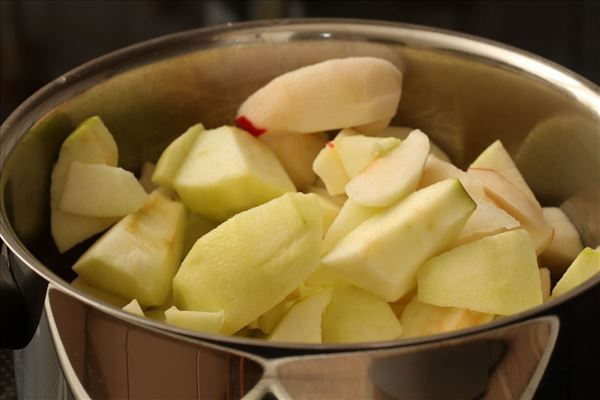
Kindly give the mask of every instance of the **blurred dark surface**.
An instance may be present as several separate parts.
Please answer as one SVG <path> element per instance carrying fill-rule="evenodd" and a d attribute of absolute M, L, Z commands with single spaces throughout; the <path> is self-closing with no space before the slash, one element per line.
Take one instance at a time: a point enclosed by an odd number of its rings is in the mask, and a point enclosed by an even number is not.
<path fill-rule="evenodd" d="M 111 51 L 144 40 L 179 31 L 228 22 L 260 19 L 298 17 L 337 17 L 377 19 L 428 25 L 477 35 L 527 50 L 564 66 L 600 85 L 600 1 L 478 1 L 303 1 L 299 0 L 243 1 L 16 1 L 0 0 L 0 120 L 4 121 L 21 102 L 52 79 L 84 62 Z M 595 339 L 580 344 L 563 337 L 560 350 L 553 357 L 563 365 L 575 366 L 553 371 L 544 379 L 541 398 L 595 398 L 600 384 L 594 380 L 600 346 Z M 598 332 L 600 321 L 598 317 L 599 298 L 597 289 L 594 295 L 578 305 L 571 305 L 572 324 L 581 324 L 576 330 Z M 17 394 L 6 383 L 10 378 L 10 353 L 3 351 L 0 358 L 0 400 L 12 398 Z M 570 385 L 562 381 L 574 381 L 584 371 L 584 387 Z"/>

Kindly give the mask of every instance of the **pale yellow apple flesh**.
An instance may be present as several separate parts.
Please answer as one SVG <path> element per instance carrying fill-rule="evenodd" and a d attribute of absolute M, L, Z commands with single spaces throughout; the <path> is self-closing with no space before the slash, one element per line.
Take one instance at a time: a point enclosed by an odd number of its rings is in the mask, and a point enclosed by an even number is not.
<path fill-rule="evenodd" d="M 182 328 L 198 332 L 214 334 L 218 333 L 224 320 L 224 315 L 223 311 L 209 312 L 179 310 L 174 306 L 164 311 L 165 323 Z"/>
<path fill-rule="evenodd" d="M 136 299 L 134 299 L 126 305 L 122 307 L 122 310 L 130 313 L 137 316 L 144 317 L 144 312 L 139 304 Z"/>
<path fill-rule="evenodd" d="M 60 211 L 59 206 L 70 165 L 75 161 L 116 166 L 118 162 L 118 151 L 116 142 L 99 117 L 91 117 L 80 124 L 65 140 L 62 145 L 59 154 L 58 159 L 53 168 L 51 177 L 50 198 L 51 224 L 51 233 L 58 250 L 62 253 L 88 238 L 106 229 L 111 225 L 118 221 L 118 218 L 103 218 L 91 217 L 68 214 Z"/>
<path fill-rule="evenodd" d="M 402 333 L 402 328 L 397 318 L 387 303 L 380 298 L 357 288 L 351 286 L 347 287 L 334 287 L 331 295 L 331 299 L 322 316 L 322 343 L 351 343 L 373 341 L 383 341 L 397 339 Z"/>
<path fill-rule="evenodd" d="M 130 299 L 135 298 L 142 306 L 154 306 L 164 304 L 171 290 L 171 281 L 180 263 L 185 225 L 185 208 L 181 203 L 170 200 L 154 191 L 140 210 L 124 218 L 108 231 L 87 250 L 73 266 L 74 271 L 92 286 Z"/>
<path fill-rule="evenodd" d="M 323 195 L 316 193 L 314 193 L 318 200 L 321 208 L 323 212 L 323 231 L 325 235 L 329 228 L 335 219 L 338 214 L 340 210 L 340 206 L 333 201 L 329 195 Z"/>
<path fill-rule="evenodd" d="M 470 196 L 474 199 L 486 199 L 486 197 L 483 184 L 476 178 L 458 168 L 449 162 L 443 161 L 434 155 L 430 154 L 427 158 L 425 166 L 419 183 L 417 188 L 422 188 L 443 180 L 455 178 L 459 180 Z"/>
<path fill-rule="evenodd" d="M 63 212 L 72 214 L 97 217 L 119 217 L 136 212 L 147 200 L 148 194 L 132 173 L 121 168 L 100 164 L 92 164 L 73 162 L 69 170 L 59 205 L 59 209 Z"/>
<path fill-rule="evenodd" d="M 188 211 L 187 215 L 184 242 L 183 253 L 184 257 L 191 249 L 197 240 L 218 226 L 219 223 L 202 216 L 196 213 Z"/>
<path fill-rule="evenodd" d="M 221 310 L 225 313 L 221 334 L 232 334 L 256 319 L 282 300 L 297 287 L 319 266 L 323 228 L 323 215 L 315 194 L 288 193 L 278 198 L 234 216 L 199 239 L 187 255 L 173 280 L 173 291 L 176 306 L 180 309 L 212 312 Z"/>
<path fill-rule="evenodd" d="M 380 120 L 376 121 L 366 124 L 353 127 L 357 132 L 361 134 L 370 136 L 375 135 L 379 132 L 388 127 L 392 120 L 392 118 L 387 118 Z"/>
<path fill-rule="evenodd" d="M 341 287 L 348 286 L 351 284 L 342 279 L 337 275 L 333 273 L 327 269 L 323 267 L 319 267 L 304 281 L 304 285 L 308 287 L 324 287 L 337 286 Z"/>
<path fill-rule="evenodd" d="M 269 341 L 306 343 L 322 343 L 322 331 L 321 327 L 322 321 L 322 314 L 332 298 L 332 289 L 324 289 L 320 291 L 296 302 L 279 322 L 273 331 L 268 337 Z"/>
<path fill-rule="evenodd" d="M 327 231 L 324 238 L 323 247 L 324 253 L 330 251 L 340 240 L 346 236 L 355 228 L 367 220 L 381 210 L 377 208 L 363 206 L 350 199 L 348 199 L 340 210 L 336 217 Z"/>
<path fill-rule="evenodd" d="M 334 142 L 328 142 L 326 146 L 322 149 L 315 159 L 313 165 L 313 170 L 323 182 L 328 193 L 333 196 L 344 194 L 346 185 L 350 180 L 336 151 Z"/>
<path fill-rule="evenodd" d="M 414 130 L 414 128 L 398 126 L 388 126 L 383 129 L 377 131 L 371 134 L 372 135 L 382 137 L 391 137 L 403 140 Z M 445 162 L 451 163 L 451 160 L 447 153 L 438 146 L 430 139 L 430 154 L 434 156 L 438 159 Z M 368 134 L 368 133 L 361 132 L 361 133 Z"/>
<path fill-rule="evenodd" d="M 416 271 L 426 260 L 444 250 L 454 241 L 475 208 L 475 204 L 457 179 L 437 183 L 412 194 L 392 207 L 373 216 L 358 226 L 336 244 L 322 259 L 322 265 L 352 284 L 388 301 L 395 301 L 416 286 Z"/>
<path fill-rule="evenodd" d="M 400 318 L 400 322 L 403 328 L 402 338 L 415 337 L 443 333 L 471 327 L 483 324 L 491 321 L 495 318 L 493 314 L 483 313 L 462 308 L 450 307 L 440 307 L 421 302 L 415 295 L 411 301 L 407 304 Z"/>
<path fill-rule="evenodd" d="M 336 204 L 340 209 L 345 203 L 348 197 L 344 194 L 334 195 L 329 194 L 329 192 L 323 186 L 319 186 L 313 185 L 305 192 L 310 193 L 314 193 L 323 196 L 327 198 Z"/>
<path fill-rule="evenodd" d="M 281 302 L 276 305 L 269 310 L 258 318 L 256 322 L 256 329 L 260 329 L 263 333 L 268 334 L 272 333 L 275 328 L 279 322 L 286 314 L 294 304 L 294 300 L 289 300 L 289 296 Z"/>
<path fill-rule="evenodd" d="M 550 270 L 546 268 L 540 268 L 539 270 L 541 286 L 542 288 L 542 292 L 543 300 L 544 302 L 548 300 L 551 294 L 551 277 Z"/>
<path fill-rule="evenodd" d="M 582 250 L 557 283 L 553 289 L 551 294 L 552 298 L 562 295 L 575 288 L 582 283 L 595 276 L 600 272 L 600 251 L 587 247 Z"/>
<path fill-rule="evenodd" d="M 487 169 L 494 170 L 499 173 L 534 203 L 539 207 L 540 206 L 534 194 L 526 182 L 507 151 L 499 139 L 486 148 L 468 168 Z"/>
<path fill-rule="evenodd" d="M 393 138 L 387 138 L 371 137 L 357 134 L 345 135 L 343 133 L 348 130 L 343 130 L 332 143 L 349 178 L 351 179 L 355 177 L 367 167 L 376 159 L 387 153 L 400 144 L 400 140 Z"/>
<path fill-rule="evenodd" d="M 415 190 L 419 182 L 429 151 L 429 141 L 426 135 L 420 131 L 415 130 L 394 149 L 374 161 L 359 174 L 348 182 L 346 186 L 346 194 L 353 200 L 362 205 L 372 207 L 385 207 L 391 205 Z"/>
<path fill-rule="evenodd" d="M 554 231 L 553 239 L 546 249 L 540 255 L 540 260 L 541 264 L 550 269 L 555 277 L 560 277 L 581 251 L 583 247 L 579 233 L 571 221 L 561 209 L 556 207 L 543 207 L 542 211 L 545 219 L 548 224 Z"/>
<path fill-rule="evenodd" d="M 518 229 L 483 238 L 455 248 L 427 261 L 418 271 L 418 299 L 422 302 L 442 307 L 457 307 L 490 314 L 511 315 L 542 304 L 542 292 L 536 256 L 530 236 L 524 229 Z"/>
<path fill-rule="evenodd" d="M 155 185 L 164 187 L 173 190 L 173 182 L 180 167 L 198 137 L 204 130 L 203 124 L 196 124 L 191 127 L 169 144 L 159 158 L 152 176 L 152 181 Z"/>
<path fill-rule="evenodd" d="M 150 193 L 159 187 L 152 181 L 152 176 L 155 170 L 156 166 L 154 163 L 148 162 L 144 162 L 141 168 L 140 172 L 140 176 L 138 180 L 146 192 Z"/>
<path fill-rule="evenodd" d="M 493 170 L 485 169 L 469 168 L 468 173 L 478 179 L 484 186 L 486 195 L 496 204 L 503 209 L 520 222 L 522 228 L 526 230 L 531 236 L 536 250 L 536 254 L 541 254 L 550 243 L 554 233 L 553 229 L 547 224 L 541 209 L 537 202 L 531 201 L 529 197 L 522 192 L 499 173 Z"/>
<path fill-rule="evenodd" d="M 201 132 L 179 169 L 174 182 L 175 189 L 180 198 L 189 209 L 212 220 L 223 221 L 242 211 L 264 203 L 287 192 L 295 192 L 295 187 L 272 151 L 263 143 L 242 130 L 232 127 L 226 126 Z"/>
<path fill-rule="evenodd" d="M 402 84 L 402 73 L 390 62 L 380 59 L 368 57 L 352 57 L 341 59 L 334 59 L 308 66 L 280 75 L 246 99 L 237 112 L 238 121 L 244 120 L 246 125 L 257 134 L 264 132 L 268 134 L 295 133 L 312 133 L 358 126 L 393 117 L 396 113 L 401 94 Z"/>
<path fill-rule="evenodd" d="M 477 206 L 475 211 L 464 226 L 456 240 L 455 245 L 463 244 L 491 235 L 520 227 L 520 223 L 508 213 L 486 200 L 480 199 L 475 199 Z"/>
<path fill-rule="evenodd" d="M 299 135 L 294 134 L 284 135 L 263 135 L 259 138 L 271 149 L 278 159 L 298 190 L 304 191 L 314 184 L 317 177 L 312 167 L 315 159 L 327 142 L 327 135 L 320 133 Z"/>

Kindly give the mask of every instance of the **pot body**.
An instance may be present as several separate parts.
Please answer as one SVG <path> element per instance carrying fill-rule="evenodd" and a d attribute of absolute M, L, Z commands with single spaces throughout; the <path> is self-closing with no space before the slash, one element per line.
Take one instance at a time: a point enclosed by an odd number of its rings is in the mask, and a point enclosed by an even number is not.
<path fill-rule="evenodd" d="M 193 123 L 202 122 L 209 128 L 232 123 L 238 105 L 259 87 L 283 72 L 327 59 L 354 56 L 373 56 L 390 60 L 404 72 L 403 96 L 393 124 L 421 128 L 463 168 L 493 140 L 501 139 L 542 204 L 560 206 L 575 223 L 586 245 L 597 246 L 600 240 L 600 98 L 597 86 L 555 65 L 515 49 L 458 34 L 407 25 L 358 21 L 327 20 L 283 21 L 243 24 L 186 32 L 137 45 L 100 58 L 58 78 L 23 104 L 2 126 L 2 177 L 0 188 L 2 203 L 2 237 L 20 268 L 30 268 L 61 291 L 117 319 L 153 331 L 249 352 L 262 357 L 403 348 L 431 343 L 451 346 L 452 340 L 479 334 L 543 315 L 560 315 L 564 329 L 558 337 L 559 347 L 569 348 L 569 343 L 586 341 L 597 351 L 598 346 L 578 326 L 578 322 L 590 318 L 598 322 L 598 303 L 600 280 L 597 276 L 570 294 L 532 310 L 467 331 L 407 341 L 341 346 L 274 346 L 247 339 L 234 339 L 189 333 L 148 320 L 142 320 L 90 298 L 67 285 L 74 275 L 70 267 L 90 241 L 60 256 L 49 237 L 49 176 L 61 143 L 77 124 L 89 116 L 100 115 L 113 134 L 119 147 L 121 167 L 137 172 L 144 161 L 155 161 L 165 146 Z M 565 375 L 560 366 L 547 384 L 551 391 L 576 391 L 577 384 L 554 385 L 554 378 Z M 555 359 L 567 361 L 572 353 L 557 351 Z"/>

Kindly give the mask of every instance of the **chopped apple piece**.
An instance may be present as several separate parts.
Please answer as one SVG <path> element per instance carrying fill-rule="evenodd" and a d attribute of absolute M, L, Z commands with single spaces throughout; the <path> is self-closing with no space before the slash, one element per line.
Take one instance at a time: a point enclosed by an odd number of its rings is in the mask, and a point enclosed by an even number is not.
<path fill-rule="evenodd" d="M 431 154 L 430 154 L 427 159 L 418 187 L 418 188 L 422 188 L 443 180 L 455 178 L 460 180 L 461 183 L 470 196 L 474 199 L 486 199 L 484 188 L 483 184 L 476 178 L 458 168 L 449 162 L 443 161 Z"/>
<path fill-rule="evenodd" d="M 85 282 L 81 277 L 77 277 L 76 279 L 71 282 L 71 286 L 79 290 L 90 296 L 99 300 L 105 302 L 118 308 L 122 308 L 131 301 L 128 298 L 122 297 L 94 287 Z"/>
<path fill-rule="evenodd" d="M 535 196 L 524 179 L 500 140 L 496 140 L 478 156 L 476 160 L 471 164 L 469 168 L 484 169 L 494 170 L 499 173 L 505 178 L 521 192 L 528 197 L 530 201 L 531 201 L 539 207 L 540 206 Z"/>
<path fill-rule="evenodd" d="M 237 113 L 236 122 L 256 136 L 261 134 L 302 133 L 320 132 L 363 125 L 393 117 L 396 113 L 401 94 L 402 84 L 402 73 L 391 63 L 385 60 L 369 57 L 352 57 L 341 59 L 333 59 L 311 65 L 280 75 L 253 94 L 241 105 Z"/>
<path fill-rule="evenodd" d="M 427 261 L 418 271 L 418 299 L 422 302 L 443 307 L 459 307 L 490 314 L 511 315 L 542 304 L 542 292 L 535 251 L 529 235 L 522 228 L 491 236 L 460 246 Z"/>
<path fill-rule="evenodd" d="M 171 290 L 171 281 L 180 263 L 185 225 L 185 208 L 181 203 L 170 200 L 154 191 L 143 206 L 135 213 L 127 216 L 108 231 L 85 252 L 73 266 L 74 271 L 93 286 L 98 288 L 130 299 L 135 297 L 142 306 L 154 306 L 164 304 Z"/>
<path fill-rule="evenodd" d="M 475 204 L 468 195 L 458 180 L 454 179 L 437 183 L 412 194 L 392 207 L 373 216 L 358 226 L 339 242 L 322 258 L 322 265 L 356 286 L 361 288 L 388 301 L 395 301 L 415 287 L 417 270 L 426 260 L 444 250 L 454 241 L 475 208 Z"/>
<path fill-rule="evenodd" d="M 89 164 L 77 162 L 73 162 L 68 173 L 59 207 L 61 211 L 72 214 L 99 217 L 118 217 L 133 213 L 146 202 L 148 195 L 132 173 L 121 168 L 100 164 Z"/>
<path fill-rule="evenodd" d="M 325 253 L 332 249 L 340 240 L 346 236 L 355 228 L 367 220 L 381 210 L 377 208 L 363 206 L 349 199 L 348 199 L 340 210 L 336 217 L 333 221 L 324 238 L 323 249 L 324 253 Z"/>
<path fill-rule="evenodd" d="M 517 220 L 503 210 L 488 201 L 481 199 L 475 199 L 477 206 L 476 210 L 471 216 L 463 228 L 454 244 L 458 245 L 473 241 L 483 237 L 499 233 L 505 231 L 518 228 L 521 224 Z"/>
<path fill-rule="evenodd" d="M 294 301 L 287 298 L 281 302 L 276 305 L 259 317 L 256 321 L 256 329 L 260 329 L 263 333 L 268 334 L 272 333 L 277 325 L 290 309 L 294 305 Z M 249 325 L 252 327 L 252 324 Z"/>
<path fill-rule="evenodd" d="M 144 162 L 141 168 L 140 176 L 138 180 L 146 192 L 150 193 L 159 187 L 152 182 L 152 176 L 155 170 L 156 166 L 154 163 L 148 162 Z"/>
<path fill-rule="evenodd" d="M 411 132 L 409 136 L 394 149 L 373 162 L 346 185 L 346 192 L 349 198 L 362 205 L 373 207 L 385 207 L 391 205 L 415 190 L 419 182 L 429 150 L 429 142 L 427 136 L 419 130 Z"/>
<path fill-rule="evenodd" d="M 482 313 L 462 308 L 450 307 L 441 307 L 424 303 L 418 300 L 417 296 L 414 297 L 406 307 L 400 318 L 400 322 L 403 328 L 402 338 L 422 336 L 436 334 L 458 330 L 480 325 L 484 323 L 491 322 L 494 318 L 494 314 Z"/>
<path fill-rule="evenodd" d="M 264 203 L 287 192 L 295 192 L 295 187 L 276 157 L 264 143 L 241 130 L 233 127 L 224 126 L 217 129 L 204 131 L 200 133 L 192 148 L 180 167 L 174 182 L 174 187 L 186 206 L 193 211 L 215 221 L 223 221 L 240 212 Z"/>
<path fill-rule="evenodd" d="M 320 152 L 315 159 L 313 165 L 313 170 L 323 182 L 329 194 L 333 196 L 343 194 L 345 194 L 345 189 L 346 185 L 349 181 L 349 178 L 337 153 L 335 150 L 335 144 L 333 141 L 328 143 Z"/>
<path fill-rule="evenodd" d="M 541 209 L 537 202 L 533 202 L 524 194 L 499 173 L 493 170 L 470 168 L 467 172 L 483 183 L 486 195 L 499 206 L 506 211 L 520 222 L 522 227 L 529 233 L 533 241 L 537 254 L 541 254 L 552 240 L 553 234 L 553 229 L 547 224 Z"/>
<path fill-rule="evenodd" d="M 323 343 L 349 343 L 392 340 L 398 338 L 402 333 L 402 327 L 388 304 L 378 297 L 354 287 L 335 287 L 332 292 L 331 299 L 322 316 L 322 337 Z"/>
<path fill-rule="evenodd" d="M 323 312 L 331 300 L 332 294 L 332 289 L 325 289 L 318 292 L 296 302 L 279 322 L 271 334 L 267 339 L 271 341 L 304 343 L 321 343 L 322 339 L 321 328 Z"/>
<path fill-rule="evenodd" d="M 224 312 L 222 311 L 211 312 L 179 310 L 174 306 L 164 311 L 164 314 L 166 323 L 182 328 L 198 332 L 214 334 L 218 333 L 224 320 Z"/>
<path fill-rule="evenodd" d="M 309 193 L 315 193 L 315 194 L 323 196 L 327 198 L 336 204 L 337 206 L 342 207 L 345 203 L 348 197 L 344 194 L 336 195 L 330 195 L 328 191 L 325 188 L 317 186 L 312 186 L 306 191 Z"/>
<path fill-rule="evenodd" d="M 585 247 L 579 254 L 552 290 L 552 297 L 556 297 L 566 293 L 594 276 L 600 272 L 600 251 Z"/>
<path fill-rule="evenodd" d="M 543 300 L 544 302 L 548 300 L 551 294 L 551 279 L 550 270 L 546 268 L 540 268 L 539 270 L 540 278 L 542 289 Z"/>
<path fill-rule="evenodd" d="M 59 206 L 68 172 L 72 163 L 76 161 L 81 162 L 116 166 L 118 161 L 118 151 L 116 142 L 99 117 L 91 117 L 83 122 L 67 138 L 63 143 L 60 150 L 58 160 L 54 166 L 51 177 L 50 199 L 51 217 L 51 233 L 60 253 L 64 252 L 86 239 L 106 229 L 111 225 L 118 221 L 118 218 L 105 218 L 91 217 L 68 214 L 60 211 Z"/>
<path fill-rule="evenodd" d="M 299 135 L 294 134 L 284 135 L 264 135 L 259 138 L 272 150 L 295 185 L 300 190 L 306 190 L 316 181 L 316 175 L 312 167 L 315 159 L 327 142 L 327 135 L 320 133 Z"/>
<path fill-rule="evenodd" d="M 351 285 L 330 271 L 323 267 L 319 267 L 305 280 L 304 284 L 309 287 L 320 287 L 339 286 L 341 287 L 347 286 Z"/>
<path fill-rule="evenodd" d="M 187 217 L 185 234 L 183 252 L 184 256 L 189 252 L 197 240 L 201 237 L 215 228 L 220 224 L 193 212 L 188 212 Z"/>
<path fill-rule="evenodd" d="M 554 207 L 542 207 L 543 215 L 547 223 L 554 231 L 553 239 L 546 249 L 540 255 L 540 260 L 543 265 L 549 268 L 556 277 L 562 276 L 568 266 L 577 256 L 582 251 L 583 247 L 578 231 L 570 220 L 560 208 Z"/>
<path fill-rule="evenodd" d="M 144 317 L 145 315 L 140 305 L 137 301 L 138 300 L 134 299 L 126 305 L 122 307 L 122 310 L 141 317 Z"/>
<path fill-rule="evenodd" d="M 173 186 L 174 180 L 178 171 L 198 137 L 204 130 L 203 124 L 195 124 L 168 145 L 159 158 L 151 180 L 157 185 L 173 190 Z"/>
<path fill-rule="evenodd" d="M 400 140 L 393 138 L 378 138 L 355 134 L 349 135 L 342 135 L 345 130 L 338 135 L 334 141 L 335 149 L 348 176 L 351 180 L 372 163 L 376 159 L 390 151 L 399 145 Z"/>
<path fill-rule="evenodd" d="M 414 130 L 414 128 L 394 126 L 389 126 L 374 133 L 375 136 L 384 137 L 393 137 L 401 140 L 405 140 L 408 135 Z M 446 162 L 451 163 L 449 156 L 438 146 L 430 139 L 430 154 L 436 157 L 440 160 Z"/>
<path fill-rule="evenodd" d="M 200 238 L 187 255 L 173 280 L 173 289 L 176 306 L 180 309 L 202 311 L 224 311 L 224 320 L 220 332 L 224 334 L 232 334 L 247 325 L 281 301 L 304 281 L 319 265 L 323 232 L 322 227 L 323 216 L 315 194 L 288 193 L 276 199 L 236 215 Z"/>
<path fill-rule="evenodd" d="M 323 214 L 324 219 L 323 222 L 323 229 L 325 235 L 331 225 L 338 214 L 340 210 L 340 206 L 333 201 L 329 195 L 325 196 L 315 193 L 315 195 L 319 201 Z"/>

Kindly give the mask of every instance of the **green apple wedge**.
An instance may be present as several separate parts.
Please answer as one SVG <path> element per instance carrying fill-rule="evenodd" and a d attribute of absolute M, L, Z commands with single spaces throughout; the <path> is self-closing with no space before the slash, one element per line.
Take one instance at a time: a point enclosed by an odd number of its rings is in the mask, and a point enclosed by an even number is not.
<path fill-rule="evenodd" d="M 382 209 L 363 206 L 350 199 L 348 199 L 340 210 L 327 231 L 324 238 L 323 247 L 323 252 L 325 253 L 331 250 L 340 240 L 346 236 L 355 228 L 380 211 Z"/>
<path fill-rule="evenodd" d="M 281 135 L 264 135 L 260 136 L 260 140 L 264 142 L 273 152 L 277 157 L 288 175 L 298 189 L 304 191 L 308 189 L 316 181 L 316 175 L 312 168 L 313 163 L 315 159 L 327 142 L 327 136 L 321 133 L 299 135 L 295 134 Z"/>
<path fill-rule="evenodd" d="M 494 170 L 499 173 L 534 203 L 539 207 L 539 203 L 509 154 L 500 140 L 497 140 L 486 148 L 469 167 L 469 169 L 473 168 L 480 169 L 487 169 Z"/>
<path fill-rule="evenodd" d="M 418 299 L 423 302 L 442 307 L 458 307 L 486 313 L 502 315 L 511 315 L 542 304 L 542 290 L 535 251 L 530 236 L 522 228 L 490 236 L 457 247 L 427 261 L 418 271 Z"/>
<path fill-rule="evenodd" d="M 416 270 L 429 258 L 445 250 L 456 238 L 475 208 L 475 204 L 456 178 L 440 182 L 413 193 L 395 205 L 373 216 L 358 226 L 334 246 L 322 259 L 323 266 L 358 287 L 391 302 L 396 300 L 416 286 Z"/>
<path fill-rule="evenodd" d="M 152 175 L 152 181 L 155 185 L 164 187 L 173 190 L 173 182 L 178 170 L 198 137 L 204 130 L 203 124 L 196 124 L 189 128 L 182 134 L 169 144 L 160 156 Z"/>
<path fill-rule="evenodd" d="M 393 117 L 396 113 L 402 90 L 402 72 L 387 60 L 370 57 L 351 57 L 340 59 L 332 59 L 300 68 L 278 76 L 246 99 L 237 112 L 236 122 L 254 134 L 312 133 L 363 125 Z"/>
<path fill-rule="evenodd" d="M 543 207 L 542 212 L 545 220 L 554 231 L 554 235 L 549 245 L 540 255 L 540 263 L 551 270 L 553 276 L 557 278 L 561 276 L 572 262 L 583 249 L 583 245 L 578 231 L 562 209 L 555 207 Z"/>
<path fill-rule="evenodd" d="M 181 203 L 167 199 L 156 190 L 149 197 L 147 201 L 136 213 L 126 216 L 108 231 L 89 248 L 73 266 L 74 271 L 92 286 L 130 299 L 135 298 L 143 306 L 155 306 L 163 304 L 167 299 L 171 290 L 171 281 L 181 260 L 185 223 L 185 208 Z"/>
<path fill-rule="evenodd" d="M 297 301 L 282 318 L 267 339 L 271 341 L 305 343 L 322 343 L 322 314 L 332 298 L 332 289 L 323 289 L 318 292 Z"/>
<path fill-rule="evenodd" d="M 348 129 L 343 129 L 332 143 L 349 178 L 352 179 L 372 163 L 376 159 L 387 153 L 400 144 L 400 140 L 395 138 L 373 137 L 357 134 L 353 131 Z M 348 131 L 352 131 L 354 134 L 344 134 Z"/>
<path fill-rule="evenodd" d="M 148 194 L 132 173 L 121 168 L 100 164 L 92 164 L 73 162 L 69 170 L 59 205 L 61 211 L 72 214 L 99 217 L 121 217 L 136 212 L 147 200 Z"/>
<path fill-rule="evenodd" d="M 103 218 L 74 215 L 62 212 L 59 207 L 68 172 L 73 162 L 81 162 L 116 166 L 118 162 L 118 148 L 114 139 L 99 117 L 91 117 L 83 122 L 66 138 L 61 147 L 57 161 L 52 169 L 50 193 L 51 225 L 51 234 L 59 251 L 63 253 L 84 240 L 106 229 L 111 225 L 118 221 L 118 218 Z"/>
<path fill-rule="evenodd" d="M 400 322 L 403 328 L 402 338 L 406 338 L 429 335 L 464 329 L 492 321 L 495 318 L 493 314 L 477 312 L 462 308 L 450 307 L 441 307 L 423 303 L 415 295 L 405 308 L 400 318 Z"/>
<path fill-rule="evenodd" d="M 394 340 L 402 335 L 402 327 L 389 305 L 380 298 L 357 288 L 352 286 L 346 287 L 334 287 L 331 293 L 331 298 L 322 316 L 322 343 L 349 343 Z"/>
<path fill-rule="evenodd" d="M 421 177 L 429 151 L 429 139 L 422 131 L 415 130 L 395 148 L 373 162 L 347 183 L 345 190 L 349 198 L 362 205 L 372 207 L 383 207 L 390 206 L 416 189 Z"/>
<path fill-rule="evenodd" d="M 600 272 L 600 250 L 596 250 L 586 247 L 579 254 L 555 286 L 552 291 L 551 297 L 556 297 L 566 293 L 587 280 L 591 278 Z"/>
<path fill-rule="evenodd" d="M 204 131 L 200 134 L 177 172 L 174 182 L 174 188 L 186 206 L 193 211 L 215 221 L 223 221 L 240 212 L 262 204 L 285 193 L 295 191 L 294 185 L 273 153 L 265 144 L 245 131 L 230 126 L 224 126 L 216 129 Z"/>
<path fill-rule="evenodd" d="M 187 255 L 173 280 L 173 292 L 176 306 L 180 309 L 212 312 L 224 310 L 224 320 L 220 332 L 227 335 L 232 334 L 256 319 L 281 301 L 296 288 L 319 266 L 323 228 L 323 215 L 315 194 L 287 193 L 255 208 L 239 213 L 200 238 Z"/>
<path fill-rule="evenodd" d="M 222 325 L 224 319 L 224 315 L 223 311 L 209 312 L 180 310 L 173 306 L 172 307 L 164 311 L 165 323 L 182 328 L 198 332 L 214 334 L 218 333 Z"/>

